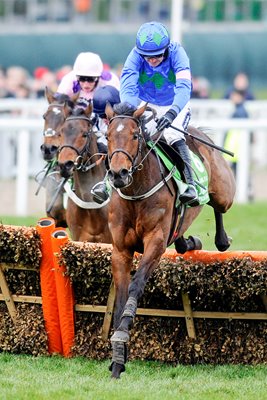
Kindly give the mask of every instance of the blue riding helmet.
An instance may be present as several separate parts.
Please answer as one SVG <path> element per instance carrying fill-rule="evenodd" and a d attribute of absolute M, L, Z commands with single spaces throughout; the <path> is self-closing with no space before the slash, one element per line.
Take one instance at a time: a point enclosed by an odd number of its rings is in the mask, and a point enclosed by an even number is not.
<path fill-rule="evenodd" d="M 95 91 L 93 99 L 93 111 L 101 117 L 105 115 L 105 108 L 107 103 L 110 103 L 112 107 L 115 104 L 120 103 L 120 99 L 119 92 L 116 88 L 110 85 L 105 85 L 107 86 L 100 87 Z"/>
<path fill-rule="evenodd" d="M 158 22 L 150 22 L 142 24 L 137 33 L 136 40 L 136 51 L 140 54 L 146 56 L 150 56 L 162 54 L 166 50 L 170 43 L 170 37 L 169 33 L 164 25 Z"/>

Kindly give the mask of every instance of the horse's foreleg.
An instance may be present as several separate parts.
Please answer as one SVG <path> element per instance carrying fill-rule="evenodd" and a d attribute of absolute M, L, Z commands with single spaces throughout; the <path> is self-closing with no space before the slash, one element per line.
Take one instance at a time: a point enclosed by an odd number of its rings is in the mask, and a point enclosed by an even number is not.
<path fill-rule="evenodd" d="M 125 364 L 127 360 L 127 343 L 129 339 L 128 331 L 119 330 L 118 332 L 120 322 L 128 296 L 128 289 L 130 281 L 130 274 L 132 263 L 133 255 L 128 252 L 119 252 L 117 248 L 114 245 L 112 256 L 112 270 L 116 294 L 114 316 L 114 324 L 115 334 L 111 337 L 112 349 L 112 362 L 109 369 L 112 371 L 112 377 L 118 379 L 121 373 L 125 371 Z"/>
<path fill-rule="evenodd" d="M 159 253 L 159 246 L 152 246 L 149 252 L 144 252 L 139 268 L 136 272 L 129 286 L 129 295 L 121 315 L 120 323 L 111 339 L 113 352 L 111 368 L 113 378 L 120 378 L 120 373 L 125 370 L 125 364 L 127 360 L 127 344 L 129 340 L 129 329 L 133 322 L 136 313 L 138 300 L 142 295 L 147 281 L 158 264 L 163 251 Z"/>
<path fill-rule="evenodd" d="M 222 213 L 219 212 L 214 209 L 215 221 L 216 226 L 215 243 L 217 249 L 222 252 L 225 251 L 230 247 L 231 243 L 231 239 L 226 233 L 224 229 Z"/>

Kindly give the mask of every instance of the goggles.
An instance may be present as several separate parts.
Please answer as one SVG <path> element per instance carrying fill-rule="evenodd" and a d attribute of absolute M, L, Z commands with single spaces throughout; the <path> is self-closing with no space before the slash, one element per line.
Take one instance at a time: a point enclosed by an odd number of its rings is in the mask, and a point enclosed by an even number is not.
<path fill-rule="evenodd" d="M 164 53 L 160 54 L 154 55 L 149 56 L 145 55 L 143 55 L 143 58 L 147 60 L 154 59 L 154 58 L 157 59 L 162 58 L 164 57 Z"/>
<path fill-rule="evenodd" d="M 79 76 L 77 77 L 79 82 L 89 82 L 91 83 L 96 82 L 100 79 L 97 77 L 83 76 Z"/>

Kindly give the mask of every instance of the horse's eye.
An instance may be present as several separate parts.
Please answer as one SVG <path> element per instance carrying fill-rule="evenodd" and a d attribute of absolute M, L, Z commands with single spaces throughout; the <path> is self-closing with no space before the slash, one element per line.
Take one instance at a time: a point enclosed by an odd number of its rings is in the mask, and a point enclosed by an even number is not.
<path fill-rule="evenodd" d="M 85 138 L 87 138 L 88 134 L 87 133 L 83 133 L 82 137 Z"/>
<path fill-rule="evenodd" d="M 133 139 L 136 140 L 138 139 L 138 135 L 139 133 L 138 132 L 134 132 Z"/>
<path fill-rule="evenodd" d="M 43 114 L 43 118 L 45 121 L 46 117 L 46 114 Z"/>

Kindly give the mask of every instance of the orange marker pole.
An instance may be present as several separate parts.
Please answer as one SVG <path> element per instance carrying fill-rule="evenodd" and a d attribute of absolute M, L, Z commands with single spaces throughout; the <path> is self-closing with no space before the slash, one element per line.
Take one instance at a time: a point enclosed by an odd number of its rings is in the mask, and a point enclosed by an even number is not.
<path fill-rule="evenodd" d="M 68 236 L 65 229 L 61 228 L 56 228 L 51 235 L 55 272 L 56 290 L 59 313 L 59 317 L 61 333 L 61 337 L 63 350 L 63 354 L 66 358 L 71 356 L 71 349 L 74 343 L 75 330 L 74 327 L 74 295 L 72 286 L 69 278 L 65 274 L 66 271 L 64 266 L 60 265 L 58 258 L 61 248 L 64 244 L 68 242 Z"/>
<path fill-rule="evenodd" d="M 41 248 L 42 256 L 40 268 L 40 278 L 42 298 L 42 305 L 45 327 L 48 338 L 48 347 L 49 353 L 57 353 L 62 354 L 62 347 L 58 307 L 57 299 L 56 286 L 54 271 L 54 265 L 52 247 L 51 238 L 51 234 L 55 228 L 55 221 L 51 218 L 43 218 L 38 221 L 36 228 L 41 238 Z"/>

